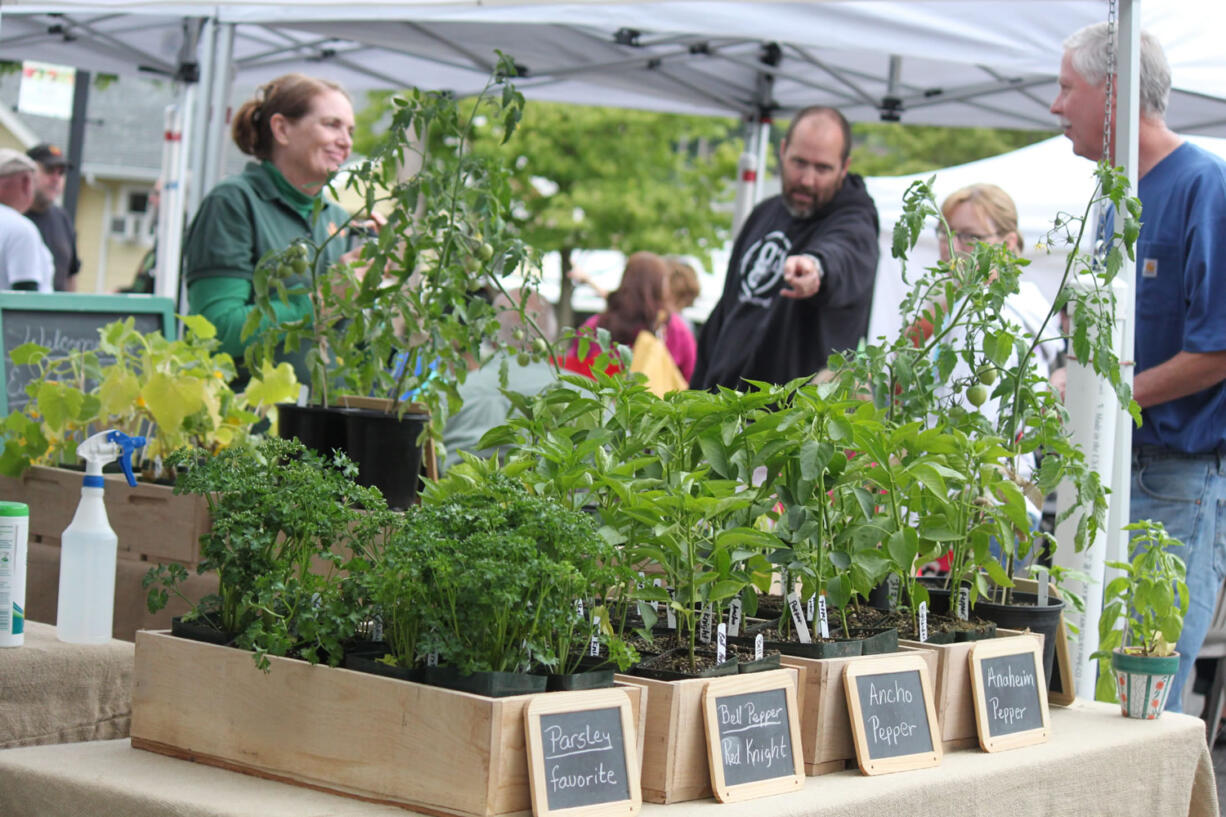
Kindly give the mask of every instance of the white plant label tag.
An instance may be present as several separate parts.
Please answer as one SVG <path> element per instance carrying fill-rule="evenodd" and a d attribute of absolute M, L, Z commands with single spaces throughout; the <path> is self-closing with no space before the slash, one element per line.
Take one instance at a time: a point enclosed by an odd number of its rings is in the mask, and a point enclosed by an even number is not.
<path fill-rule="evenodd" d="M 670 604 L 666 606 L 666 625 L 668 629 L 676 630 L 677 624 L 675 611 L 670 602 Z M 668 588 L 668 594 L 671 600 L 675 600 L 675 590 L 672 588 Z"/>
<path fill-rule="evenodd" d="M 374 641 L 383 641 L 383 621 L 381 616 L 376 616 L 372 619 L 371 638 Z"/>
<path fill-rule="evenodd" d="M 900 598 L 900 593 L 901 581 L 899 575 L 895 573 L 891 573 L 887 578 L 887 593 L 890 609 L 897 608 Z"/>
<path fill-rule="evenodd" d="M 713 630 L 713 617 L 714 619 L 713 607 L 709 604 L 704 604 L 703 611 L 700 621 L 699 636 L 701 642 L 705 644 L 710 644 L 712 640 Z"/>
<path fill-rule="evenodd" d="M 823 591 L 817 599 L 819 632 L 822 638 L 829 638 L 828 612 L 825 593 Z"/>
<path fill-rule="evenodd" d="M 811 638 L 809 630 L 805 620 L 800 600 L 798 594 L 793 592 L 787 595 L 787 601 L 797 633 L 798 641 L 805 644 L 811 643 Z"/>
<path fill-rule="evenodd" d="M 722 622 L 718 625 L 717 632 L 717 663 L 722 664 L 727 660 L 726 651 L 727 625 Z"/>
<path fill-rule="evenodd" d="M 1049 585 L 1050 575 L 1045 571 L 1039 574 L 1037 588 L 1037 607 L 1042 608 L 1048 607 Z"/>
<path fill-rule="evenodd" d="M 432 652 L 427 655 L 427 666 L 432 666 L 430 667 L 438 666 L 438 652 Z"/>
<path fill-rule="evenodd" d="M 655 578 L 653 582 L 653 586 L 658 587 L 663 587 L 664 585 L 663 579 L 659 578 Z M 661 602 L 655 602 L 654 606 L 657 617 L 661 611 Z"/>
<path fill-rule="evenodd" d="M 957 617 L 961 620 L 965 621 L 969 619 L 969 605 L 970 591 L 969 587 L 962 585 L 959 589 L 957 608 Z"/>
<path fill-rule="evenodd" d="M 816 594 L 809 596 L 806 606 L 806 620 L 814 623 L 816 614 Z"/>
<path fill-rule="evenodd" d="M 927 621 L 928 605 L 926 601 L 919 603 L 918 612 L 919 642 L 927 642 L 928 638 L 928 630 Z"/>
<path fill-rule="evenodd" d="M 739 597 L 732 600 L 729 604 L 727 634 L 734 637 L 739 635 L 742 617 L 742 603 Z"/>
<path fill-rule="evenodd" d="M 575 608 L 581 620 L 583 618 L 585 613 L 583 600 L 580 597 L 575 600 Z"/>
<path fill-rule="evenodd" d="M 780 573 L 781 593 L 785 598 L 792 592 L 792 588 L 789 587 L 789 581 L 790 579 L 788 569 L 785 567 L 780 567 Z"/>
<path fill-rule="evenodd" d="M 590 649 L 589 654 L 593 657 L 600 657 L 600 643 L 599 636 L 601 619 L 599 615 L 594 615 L 592 620 L 593 628 L 590 644 Z"/>
<path fill-rule="evenodd" d="M 764 637 L 761 633 L 755 634 L 754 643 L 754 650 L 755 660 L 761 660 L 764 656 Z"/>

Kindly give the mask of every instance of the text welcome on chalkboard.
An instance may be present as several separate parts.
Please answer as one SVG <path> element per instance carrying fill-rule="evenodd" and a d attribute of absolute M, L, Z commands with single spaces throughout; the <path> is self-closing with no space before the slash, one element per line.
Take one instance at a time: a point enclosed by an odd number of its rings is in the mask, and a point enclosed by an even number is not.
<path fill-rule="evenodd" d="M 725 784 L 729 786 L 794 775 L 795 767 L 786 692 L 783 688 L 727 696 L 717 697 L 715 705 L 720 745 L 720 754 Z"/>
<path fill-rule="evenodd" d="M 983 658 L 980 664 L 989 735 L 997 736 L 1044 728 L 1039 694 L 1034 652 Z"/>
<path fill-rule="evenodd" d="M 876 759 L 909 755 L 932 751 L 933 747 L 922 683 L 919 671 L 912 670 L 875 675 L 863 675 L 856 678 L 856 687 L 864 724 L 866 743 L 870 758 Z"/>
<path fill-rule="evenodd" d="M 627 800 L 631 795 L 625 760 L 626 753 L 620 708 L 610 708 L 540 715 L 540 734 L 544 760 L 545 787 L 550 811 L 560 809 Z"/>

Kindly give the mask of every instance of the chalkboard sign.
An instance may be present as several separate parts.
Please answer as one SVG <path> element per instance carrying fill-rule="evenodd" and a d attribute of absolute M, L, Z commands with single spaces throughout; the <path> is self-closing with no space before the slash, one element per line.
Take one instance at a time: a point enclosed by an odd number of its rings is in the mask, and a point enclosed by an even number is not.
<path fill-rule="evenodd" d="M 718 679 L 709 683 L 704 691 L 703 702 L 709 762 L 714 795 L 722 802 L 742 800 L 802 788 L 804 775 L 794 673 L 787 669 Z"/>
<path fill-rule="evenodd" d="M 559 692 L 535 697 L 525 708 L 525 726 L 532 805 L 537 817 L 580 810 L 585 815 L 630 817 L 640 812 L 641 798 L 636 732 L 632 721 L 630 699 L 625 691 L 616 688 L 571 692 Z"/>
<path fill-rule="evenodd" d="M 927 665 L 922 657 L 915 655 L 894 655 L 851 662 L 844 669 L 844 683 L 848 703 L 850 723 L 860 771 L 868 775 L 940 765 L 942 748 Z"/>
<path fill-rule="evenodd" d="M 133 317 L 135 328 L 144 333 L 161 331 L 165 337 L 174 337 L 174 303 L 172 299 L 145 295 L 99 295 L 66 293 L 0 292 L 0 371 L 5 385 L 0 392 L 0 415 L 19 409 L 29 401 L 24 389 L 34 375 L 32 367 L 11 365 L 10 352 L 22 344 L 31 342 L 49 348 L 52 357 L 63 357 L 73 350 L 97 347 L 99 340 L 98 330 L 113 321 Z"/>
<path fill-rule="evenodd" d="M 1046 680 L 1043 674 L 1042 651 L 1039 640 L 1031 636 L 1024 635 L 977 642 L 969 656 L 973 696 L 980 744 L 985 751 L 998 751 L 1047 741 L 1050 735 Z"/>

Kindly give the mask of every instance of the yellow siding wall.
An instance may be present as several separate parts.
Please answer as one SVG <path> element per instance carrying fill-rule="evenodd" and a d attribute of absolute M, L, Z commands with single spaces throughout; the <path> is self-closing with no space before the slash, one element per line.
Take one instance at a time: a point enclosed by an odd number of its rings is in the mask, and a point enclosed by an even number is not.
<path fill-rule="evenodd" d="M 82 260 L 82 270 L 78 280 L 78 291 L 108 293 L 131 284 L 138 265 L 150 246 L 149 241 L 131 240 L 106 234 L 112 216 L 118 213 L 122 203 L 123 191 L 127 188 L 142 188 L 151 186 L 149 182 L 106 180 L 96 180 L 91 183 L 82 183 L 77 212 L 78 252 Z M 105 252 L 101 251 L 105 240 Z"/>

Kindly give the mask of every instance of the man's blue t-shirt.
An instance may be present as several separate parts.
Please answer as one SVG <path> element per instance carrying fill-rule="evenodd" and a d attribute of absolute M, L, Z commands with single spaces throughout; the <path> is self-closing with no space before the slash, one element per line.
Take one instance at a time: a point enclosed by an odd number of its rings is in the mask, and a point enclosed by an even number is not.
<path fill-rule="evenodd" d="M 1137 373 L 1167 361 L 1181 351 L 1203 353 L 1226 351 L 1226 162 L 1186 141 L 1141 178 L 1137 193 L 1142 203 L 1142 227 L 1136 249 L 1136 315 L 1135 352 Z M 1145 409 L 1141 426 L 1134 431 L 1133 445 L 1152 444 L 1187 453 L 1226 452 L 1226 383 L 1219 383 L 1200 392 Z"/>

